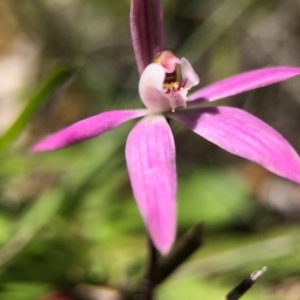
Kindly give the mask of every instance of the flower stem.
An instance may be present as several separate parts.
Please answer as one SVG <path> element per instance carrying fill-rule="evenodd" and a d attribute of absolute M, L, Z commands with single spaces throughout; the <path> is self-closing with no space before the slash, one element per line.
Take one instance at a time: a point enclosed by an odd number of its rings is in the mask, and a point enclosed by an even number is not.
<path fill-rule="evenodd" d="M 158 253 L 152 242 L 150 238 L 149 239 L 149 256 L 148 271 L 145 280 L 145 300 L 153 300 L 154 298 L 154 292 L 156 284 L 156 277 L 158 262 Z"/>
<path fill-rule="evenodd" d="M 158 268 L 157 275 L 155 279 L 157 285 L 164 281 L 166 279 L 185 261 L 202 246 L 203 242 L 203 223 L 198 223 L 185 234 L 179 241 L 176 246 L 170 254 L 162 260 Z"/>

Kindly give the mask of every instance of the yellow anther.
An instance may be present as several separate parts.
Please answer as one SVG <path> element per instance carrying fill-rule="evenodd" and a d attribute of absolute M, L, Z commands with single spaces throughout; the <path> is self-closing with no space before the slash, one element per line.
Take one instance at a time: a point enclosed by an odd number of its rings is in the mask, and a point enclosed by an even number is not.
<path fill-rule="evenodd" d="M 163 84 L 163 88 L 169 91 L 173 91 L 178 90 L 179 86 L 179 82 L 172 82 L 170 83 L 165 83 Z"/>

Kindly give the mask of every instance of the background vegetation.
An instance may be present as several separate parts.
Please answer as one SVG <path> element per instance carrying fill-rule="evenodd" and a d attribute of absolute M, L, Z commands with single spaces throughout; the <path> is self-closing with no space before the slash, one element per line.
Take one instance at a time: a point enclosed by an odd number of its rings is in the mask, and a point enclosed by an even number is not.
<path fill-rule="evenodd" d="M 0 246 L 0 298 L 6 300 L 118 299 L 116 289 L 137 283 L 146 265 L 146 233 L 132 196 L 124 159 L 124 145 L 132 122 L 92 140 L 57 152 L 33 155 L 28 152 L 30 145 L 45 135 L 82 118 L 107 110 L 142 106 L 137 93 L 138 75 L 132 50 L 129 28 L 129 1 L 85 0 L 42 0 L 22 1 L 0 1 Z M 203 220 L 205 245 L 164 284 L 158 290 L 158 299 L 174 300 L 221 299 L 231 288 L 252 271 L 267 265 L 269 270 L 243 299 L 299 300 L 300 254 L 299 224 L 300 208 L 300 190 L 299 186 L 269 173 L 253 163 L 234 157 L 176 124 L 172 124 L 176 138 L 179 186 L 178 203 L 179 207 L 178 232 L 179 237 L 196 223 Z M 274 65 L 300 65 L 300 2 L 293 0 L 242 0 L 164 0 L 166 46 L 180 56 L 184 56 L 192 62 L 201 79 L 201 86 L 242 71 Z M 258 116 L 282 133 L 300 153 L 300 78 L 286 82 L 221 101 L 225 104 L 240 107 Z"/>

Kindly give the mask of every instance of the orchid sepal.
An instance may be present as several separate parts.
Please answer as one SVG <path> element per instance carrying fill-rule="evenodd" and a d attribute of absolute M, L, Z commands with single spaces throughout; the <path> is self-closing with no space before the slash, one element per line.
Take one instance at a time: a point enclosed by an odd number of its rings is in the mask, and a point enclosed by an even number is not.
<path fill-rule="evenodd" d="M 174 242 L 176 233 L 176 193 L 177 187 L 175 153 L 175 146 L 173 136 L 170 127 L 165 118 L 161 115 L 151 115 L 144 118 L 135 125 L 128 136 L 126 146 L 126 156 L 127 166 L 134 195 L 140 212 L 143 218 L 145 225 L 156 248 L 163 254 L 167 254 L 170 250 Z"/>
<path fill-rule="evenodd" d="M 300 160 L 299 156 L 289 143 L 276 131 L 264 122 L 250 114 L 237 108 L 219 106 L 217 107 L 192 109 L 178 112 L 174 114 L 168 114 L 169 117 L 181 123 L 209 141 L 229 152 L 260 164 L 268 170 L 278 175 L 293 181 L 300 183 Z"/>
<path fill-rule="evenodd" d="M 139 110 L 126 110 L 112 111 L 104 112 L 94 116 L 85 119 L 71 125 L 55 133 L 51 134 L 47 136 L 37 143 L 31 147 L 31 152 L 41 152 L 52 151 L 60 149 L 83 141 L 97 136 L 118 126 L 125 122 L 130 120 L 136 118 L 144 116 L 148 113 L 148 109 L 141 109 Z"/>
<path fill-rule="evenodd" d="M 235 75 L 219 81 L 215 83 L 211 84 L 196 91 L 189 95 L 188 100 L 189 104 L 201 103 L 207 101 L 214 101 L 231 96 L 232 96 L 255 89 L 263 87 L 289 79 L 296 76 L 300 75 L 300 68 L 296 67 L 283 67 L 272 67 L 259 69 L 246 72 Z"/>

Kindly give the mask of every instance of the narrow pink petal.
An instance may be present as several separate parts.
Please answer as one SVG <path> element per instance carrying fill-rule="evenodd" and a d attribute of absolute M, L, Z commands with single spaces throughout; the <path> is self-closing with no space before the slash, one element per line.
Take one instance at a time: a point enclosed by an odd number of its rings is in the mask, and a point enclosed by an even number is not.
<path fill-rule="evenodd" d="M 192 88 L 194 86 L 199 84 L 200 80 L 198 76 L 191 65 L 187 59 L 183 58 L 181 58 L 181 72 L 183 80 L 186 80 L 186 83 L 184 84 L 184 88 L 188 90 Z"/>
<path fill-rule="evenodd" d="M 286 80 L 300 74 L 300 68 L 292 67 L 274 67 L 270 68 L 260 69 L 239 74 L 235 76 L 224 79 L 201 89 L 191 94 L 188 98 L 189 101 L 195 101 L 199 102 L 208 101 L 212 101 L 235 95 L 247 91 L 262 87 Z"/>
<path fill-rule="evenodd" d="M 31 149 L 32 152 L 39 152 L 56 150 L 62 148 L 66 147 L 71 145 L 99 135 L 116 127 L 129 120 L 143 116 L 149 112 L 146 110 L 121 110 L 119 111 L 112 111 L 101 113 L 92 117 L 82 120 L 68 127 L 46 137 L 34 145 Z"/>
<path fill-rule="evenodd" d="M 288 142 L 276 131 L 262 121 L 251 115 L 239 109 L 227 107 L 218 107 L 212 108 L 196 109 L 178 112 L 169 115 L 203 137 L 227 151 L 239 156 L 249 159 L 261 165 L 270 171 L 278 175 L 289 179 L 296 182 L 300 183 L 300 159 L 298 155 Z"/>
<path fill-rule="evenodd" d="M 145 224 L 152 240 L 157 249 L 163 254 L 168 253 L 174 242 L 176 231 L 176 191 L 177 185 L 176 178 L 175 149 L 173 137 L 171 130 L 164 116 L 154 115 L 146 117 L 139 122 L 135 126 L 129 134 L 126 146 L 126 160 L 133 192 Z"/>
<path fill-rule="evenodd" d="M 160 0 L 131 0 L 130 19 L 130 24 L 133 47 L 139 74 L 141 74 L 147 65 L 151 63 L 154 58 L 159 52 L 163 51 L 164 45 L 163 18 L 162 9 Z"/>

